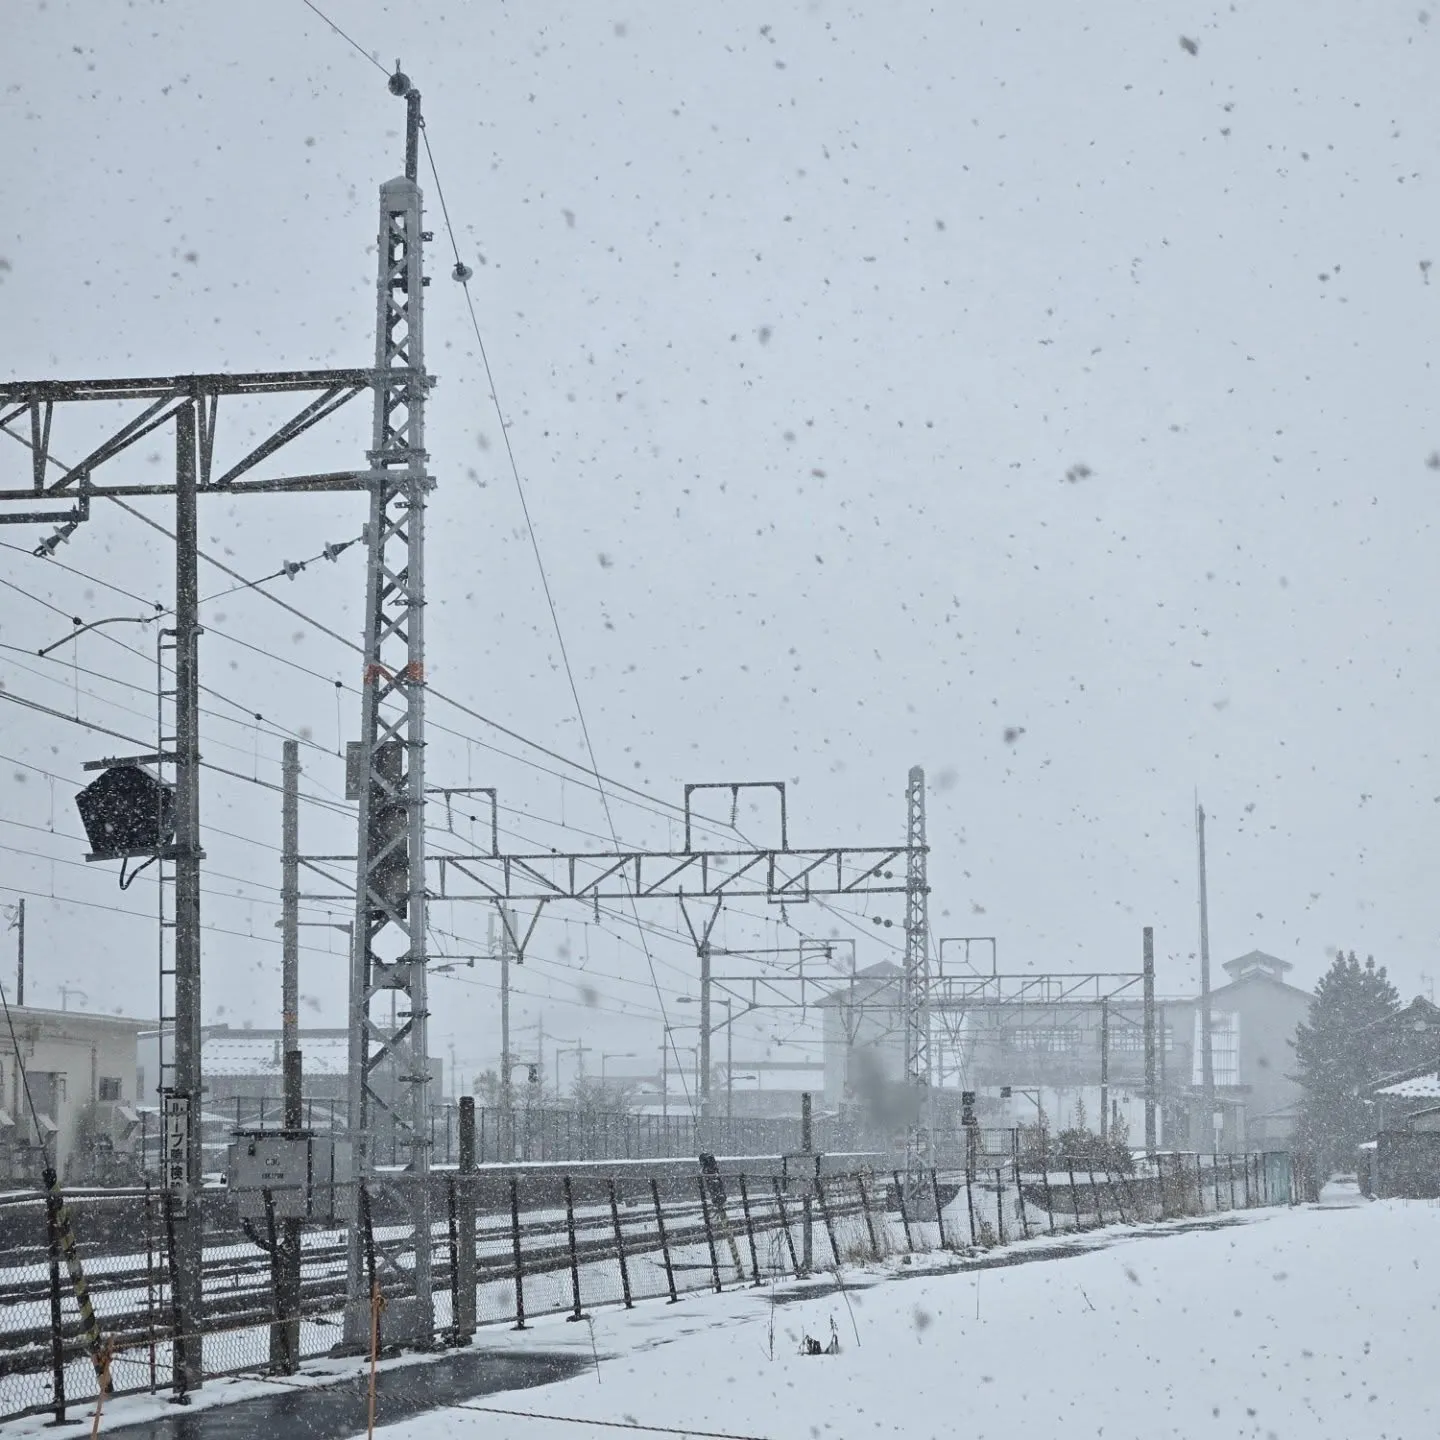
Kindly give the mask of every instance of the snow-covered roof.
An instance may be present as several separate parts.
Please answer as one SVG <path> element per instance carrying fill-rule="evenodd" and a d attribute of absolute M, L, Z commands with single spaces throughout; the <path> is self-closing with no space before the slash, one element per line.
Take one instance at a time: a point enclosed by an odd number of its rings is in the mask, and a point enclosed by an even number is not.
<path fill-rule="evenodd" d="M 208 1076 L 229 1076 L 280 1077 L 283 1072 L 281 1042 L 272 1035 L 230 1032 L 207 1035 L 203 1040 L 201 1063 L 203 1073 Z M 348 1037 L 342 1036 L 301 1036 L 304 1070 L 307 1076 L 343 1076 L 348 1073 Z"/>
<path fill-rule="evenodd" d="M 1440 1070 L 1403 1080 L 1380 1088 L 1373 1092 L 1377 1096 L 1390 1097 L 1402 1099 L 1440 1099 Z"/>

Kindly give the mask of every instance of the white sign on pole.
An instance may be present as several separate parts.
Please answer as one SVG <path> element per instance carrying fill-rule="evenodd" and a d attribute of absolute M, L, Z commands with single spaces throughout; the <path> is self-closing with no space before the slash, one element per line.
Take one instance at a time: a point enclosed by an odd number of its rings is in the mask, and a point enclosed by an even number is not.
<path fill-rule="evenodd" d="M 184 1213 L 188 1199 L 187 1164 L 191 1117 L 189 1096 L 166 1096 L 165 1155 L 165 1183 L 176 1213 Z"/>

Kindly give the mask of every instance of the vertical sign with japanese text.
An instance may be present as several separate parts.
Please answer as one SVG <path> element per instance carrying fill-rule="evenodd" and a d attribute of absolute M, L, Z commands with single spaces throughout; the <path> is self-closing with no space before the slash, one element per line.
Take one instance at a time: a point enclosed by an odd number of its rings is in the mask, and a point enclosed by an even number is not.
<path fill-rule="evenodd" d="M 165 1152 L 164 1158 L 165 1184 L 175 1212 L 184 1213 L 188 1202 L 187 1161 L 191 1118 L 189 1097 L 171 1094 L 166 1097 Z"/>

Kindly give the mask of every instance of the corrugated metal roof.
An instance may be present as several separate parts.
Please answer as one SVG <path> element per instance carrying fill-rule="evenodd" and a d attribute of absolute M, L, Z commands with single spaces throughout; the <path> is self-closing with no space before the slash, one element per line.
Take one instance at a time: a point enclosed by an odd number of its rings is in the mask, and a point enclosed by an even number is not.
<path fill-rule="evenodd" d="M 1379 1089 L 1373 1093 L 1379 1096 L 1403 1099 L 1440 1099 L 1440 1071 L 1403 1080 Z"/>
<path fill-rule="evenodd" d="M 243 1076 L 280 1077 L 283 1069 L 279 1039 L 268 1035 L 247 1036 L 243 1032 L 205 1036 L 202 1048 L 202 1072 L 207 1075 L 235 1077 Z M 343 1036 L 302 1036 L 303 1067 L 307 1076 L 342 1076 L 348 1073 L 348 1039 Z"/>

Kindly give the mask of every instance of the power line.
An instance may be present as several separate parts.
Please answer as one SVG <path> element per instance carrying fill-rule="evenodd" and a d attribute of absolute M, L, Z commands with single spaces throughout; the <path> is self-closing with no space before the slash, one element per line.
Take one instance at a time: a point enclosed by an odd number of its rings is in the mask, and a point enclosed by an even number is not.
<path fill-rule="evenodd" d="M 333 31 L 348 43 L 368 62 L 376 67 L 383 75 L 390 73 L 351 36 L 332 20 L 310 0 L 301 0 L 307 7 Z"/>
<path fill-rule="evenodd" d="M 427 131 L 420 129 L 445 224 L 455 257 L 454 277 L 461 284 L 478 349 L 494 405 L 516 491 L 576 713 L 613 846 L 617 851 L 621 848 L 608 793 L 603 782 L 585 711 L 579 692 L 526 494 L 469 286 L 470 272 L 460 259 L 455 235 Z M 662 992 L 655 971 L 655 962 L 640 922 L 637 902 L 632 893 L 628 898 L 664 1023 L 667 1041 L 671 1032 Z M 689 1096 L 677 1049 L 676 1056 L 683 1091 Z"/>

